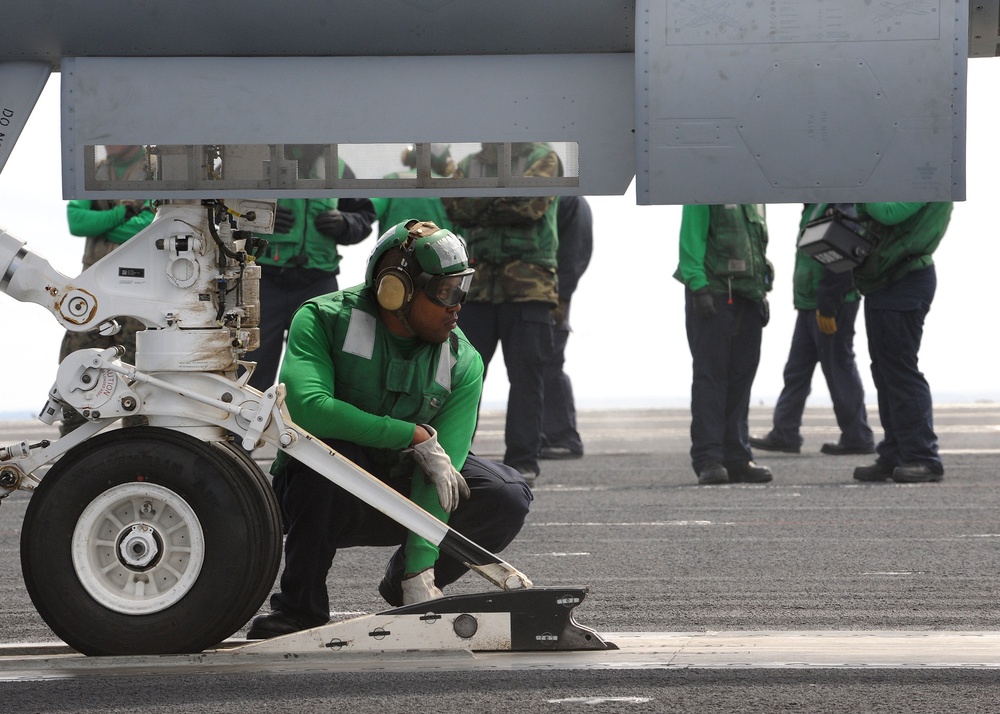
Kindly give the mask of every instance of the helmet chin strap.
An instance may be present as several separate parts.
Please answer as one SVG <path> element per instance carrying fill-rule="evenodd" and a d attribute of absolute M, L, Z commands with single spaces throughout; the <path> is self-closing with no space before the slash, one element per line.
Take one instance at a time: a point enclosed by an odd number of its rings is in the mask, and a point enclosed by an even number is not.
<path fill-rule="evenodd" d="M 408 312 L 409 304 L 408 302 L 406 309 L 402 308 L 391 312 L 393 315 L 398 318 L 408 333 L 412 337 L 418 337 L 410 325 L 406 316 Z"/>

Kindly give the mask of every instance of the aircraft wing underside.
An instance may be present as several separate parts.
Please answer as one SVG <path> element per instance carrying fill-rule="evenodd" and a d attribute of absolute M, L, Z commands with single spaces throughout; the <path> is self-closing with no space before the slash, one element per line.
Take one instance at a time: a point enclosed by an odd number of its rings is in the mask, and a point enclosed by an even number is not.
<path fill-rule="evenodd" d="M 569 0 L 492 2 L 485 0 L 371 0 L 365 3 L 174 2 L 169 9 L 101 0 L 85 3 L 11 1 L 0 24 L 0 170 L 51 72 L 60 72 L 64 198 L 288 196 L 623 194 L 635 176 L 639 204 L 964 199 L 966 66 L 969 57 L 997 56 L 1000 0 L 854 0 L 739 2 L 732 0 Z M 493 143 L 501 159 L 498 177 L 450 182 L 429 172 L 431 144 L 449 143 L 456 158 Z M 143 179 L 124 184 L 98 176 L 95 167 L 110 144 L 145 144 L 156 160 Z M 519 142 L 548 142 L 562 159 L 563 174 L 555 179 L 525 178 L 512 169 Z M 406 178 L 388 179 L 407 144 L 417 146 L 417 172 Z M 324 172 L 306 171 L 288 156 L 288 144 L 310 146 Z M 353 168 L 354 178 L 345 179 L 334 169 L 341 158 Z"/>

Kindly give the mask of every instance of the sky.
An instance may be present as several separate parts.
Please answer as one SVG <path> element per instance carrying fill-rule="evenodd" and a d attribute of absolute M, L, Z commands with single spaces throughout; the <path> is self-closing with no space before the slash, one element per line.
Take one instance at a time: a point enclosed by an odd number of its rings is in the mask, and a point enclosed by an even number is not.
<path fill-rule="evenodd" d="M 633 185 L 624 196 L 588 197 L 594 213 L 594 255 L 573 299 L 566 369 L 572 379 L 578 408 L 684 407 L 690 402 L 691 359 L 684 331 L 684 289 L 672 276 L 677 265 L 680 206 L 636 206 Z M 1000 136 L 996 130 L 1000 98 L 1000 58 L 969 61 L 967 148 L 967 200 L 956 204 L 949 230 L 936 254 L 938 293 L 926 322 L 920 362 L 937 404 L 1000 400 L 1000 380 L 996 375 L 1000 306 L 997 271 L 1000 266 L 1000 239 L 996 211 L 1000 198 Z M 79 274 L 84 240 L 68 234 L 60 177 L 59 74 L 52 75 L 0 176 L 0 226 L 69 277 Z M 5 335 L 0 353 L 0 418 L 31 418 L 38 414 L 55 379 L 62 328 L 44 308 L 0 295 L 0 327 Z M 782 388 L 782 375 L 796 316 L 792 303 L 792 268 L 801 204 L 768 204 L 767 211 L 770 238 L 768 256 L 776 268 L 775 289 L 770 293 L 771 321 L 764 331 L 761 359 L 750 404 L 773 406 Z M 364 265 L 377 229 L 371 239 L 343 249 L 341 286 L 363 281 Z M 499 351 L 489 369 L 484 390 L 484 408 L 503 408 L 509 389 Z M 855 346 L 868 404 L 875 404 L 862 316 L 858 318 Z M 824 406 L 830 403 L 826 384 L 817 368 L 809 406 Z"/>

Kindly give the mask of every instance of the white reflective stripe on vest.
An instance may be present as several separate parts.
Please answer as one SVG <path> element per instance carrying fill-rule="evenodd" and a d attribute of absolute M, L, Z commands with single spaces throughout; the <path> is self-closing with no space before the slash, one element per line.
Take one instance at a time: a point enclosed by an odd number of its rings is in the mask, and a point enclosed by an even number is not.
<path fill-rule="evenodd" d="M 438 365 L 435 378 L 436 382 L 449 392 L 451 392 L 452 386 L 452 369 L 457 361 L 453 356 L 449 347 L 449 340 L 447 340 L 440 345 Z"/>
<path fill-rule="evenodd" d="M 343 348 L 345 352 L 359 356 L 366 359 L 371 359 L 374 351 L 376 328 L 376 317 L 361 310 L 352 309 L 348 329 Z"/>

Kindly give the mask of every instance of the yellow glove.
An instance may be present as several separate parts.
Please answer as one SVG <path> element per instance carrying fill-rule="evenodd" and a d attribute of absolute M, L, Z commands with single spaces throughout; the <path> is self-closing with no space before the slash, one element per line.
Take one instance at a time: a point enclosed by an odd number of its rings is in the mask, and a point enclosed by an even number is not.
<path fill-rule="evenodd" d="M 837 326 L 835 317 L 831 317 L 823 316 L 818 309 L 816 312 L 816 319 L 820 332 L 826 335 L 833 335 L 837 330 Z"/>

